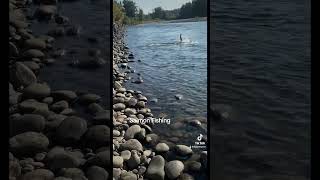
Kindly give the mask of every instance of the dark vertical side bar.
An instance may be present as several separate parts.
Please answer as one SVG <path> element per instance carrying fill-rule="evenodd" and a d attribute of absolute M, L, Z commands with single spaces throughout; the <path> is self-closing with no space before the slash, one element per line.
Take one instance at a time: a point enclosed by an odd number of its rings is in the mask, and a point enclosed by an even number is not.
<path fill-rule="evenodd" d="M 212 142 L 213 137 L 211 135 L 211 124 L 210 101 L 211 103 L 210 94 L 210 71 L 210 60 L 211 62 L 210 55 L 210 1 L 212 0 L 207 0 L 207 131 L 208 142 L 207 149 L 207 161 L 208 159 L 207 166 L 207 175 L 208 179 L 212 179 L 211 162 L 212 164 L 211 156 L 212 158 L 212 149 L 213 151 L 211 140 Z"/>
<path fill-rule="evenodd" d="M 113 163 L 112 165 L 113 159 L 113 108 L 112 110 L 113 104 L 113 0 L 110 0 L 110 43 L 110 62 L 111 60 L 110 67 L 110 84 L 111 82 L 110 91 L 110 170 L 109 179 L 112 179 L 113 177 Z"/>

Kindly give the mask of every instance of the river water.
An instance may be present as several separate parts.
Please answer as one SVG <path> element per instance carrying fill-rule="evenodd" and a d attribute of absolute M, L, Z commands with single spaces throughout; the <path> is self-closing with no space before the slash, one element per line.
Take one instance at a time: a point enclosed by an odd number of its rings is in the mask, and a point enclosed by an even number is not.
<path fill-rule="evenodd" d="M 213 129 L 214 143 L 212 143 L 216 158 L 211 166 L 218 172 L 213 174 L 223 179 L 310 179 L 310 125 L 311 107 L 310 77 L 311 71 L 310 46 L 310 1 L 285 0 L 275 1 L 271 0 L 261 1 L 250 1 L 244 0 L 232 1 L 216 0 L 211 3 L 210 11 L 211 25 L 210 43 L 211 75 L 210 92 L 212 96 L 211 103 L 230 114 L 230 118 L 222 123 L 215 123 Z"/>
<path fill-rule="evenodd" d="M 132 26 L 127 27 L 126 42 L 130 50 L 135 56 L 135 62 L 129 64 L 136 72 L 131 74 L 132 80 L 126 83 L 126 87 L 136 90 L 140 90 L 149 100 L 148 106 L 156 116 L 165 113 L 171 121 L 170 124 L 156 126 L 155 128 L 159 133 L 169 137 L 179 134 L 180 140 L 188 145 L 194 142 L 199 134 L 206 135 L 207 97 L 207 21 L 200 21 L 198 22 L 162 23 L 155 23 Z M 200 128 L 180 127 L 173 130 L 174 123 L 178 121 L 184 121 L 187 119 L 198 119 L 205 124 Z M 141 84 L 133 83 L 139 76 L 145 81 Z M 179 101 L 175 96 L 177 95 L 183 96 Z M 182 43 L 179 38 L 182 33 Z"/>

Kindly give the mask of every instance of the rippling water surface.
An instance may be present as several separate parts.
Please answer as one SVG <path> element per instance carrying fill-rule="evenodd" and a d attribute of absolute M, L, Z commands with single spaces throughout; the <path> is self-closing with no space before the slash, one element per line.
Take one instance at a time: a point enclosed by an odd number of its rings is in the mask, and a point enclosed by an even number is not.
<path fill-rule="evenodd" d="M 311 69 L 310 50 L 310 1 L 285 0 L 277 1 L 270 0 L 264 1 L 250 1 L 246 0 L 230 1 L 215 0 L 211 4 L 210 11 L 211 21 L 211 47 L 210 51 L 211 61 L 210 67 L 212 80 L 210 90 L 212 97 L 211 103 L 230 114 L 230 119 L 222 123 L 215 123 L 213 129 L 214 140 L 213 147 L 216 157 L 212 166 L 217 170 L 216 176 L 220 175 L 227 179 L 308 179 L 310 175 L 310 118 L 311 114 L 310 107 L 310 73 Z"/>

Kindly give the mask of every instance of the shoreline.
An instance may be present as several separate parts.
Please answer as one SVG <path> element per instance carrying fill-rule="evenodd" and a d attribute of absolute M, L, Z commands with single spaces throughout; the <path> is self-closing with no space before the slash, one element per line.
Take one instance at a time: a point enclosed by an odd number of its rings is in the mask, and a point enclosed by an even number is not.
<path fill-rule="evenodd" d="M 148 99 L 142 92 L 125 89 L 125 83 L 130 79 L 130 73 L 135 73 L 132 71 L 127 71 L 129 62 L 135 63 L 135 59 L 134 54 L 130 53 L 129 49 L 124 39 L 125 33 L 125 26 L 114 23 L 113 57 L 113 82 L 114 86 L 113 93 L 113 122 L 114 126 L 113 133 L 114 136 L 113 141 L 114 148 L 113 153 L 114 178 L 117 179 L 122 176 L 121 172 L 127 171 L 126 176 L 135 177 L 134 172 L 129 170 L 138 168 L 138 178 L 142 178 L 157 179 L 162 180 L 167 178 L 172 179 L 179 178 L 183 179 L 187 178 L 194 179 L 206 171 L 207 163 L 207 152 L 205 151 L 199 154 L 195 153 L 190 147 L 183 144 L 175 144 L 160 138 L 158 134 L 153 133 L 152 124 L 148 123 L 144 124 L 138 124 L 139 119 L 158 118 L 153 116 L 152 110 L 147 107 Z M 129 121 L 130 118 L 138 120 L 136 121 Z M 139 84 L 143 83 L 142 78 L 140 83 Z"/>
<path fill-rule="evenodd" d="M 139 23 L 131 25 L 127 25 L 130 26 L 141 25 L 150 24 L 167 23 L 177 23 L 190 22 L 194 22 L 207 21 L 207 17 L 196 17 L 194 18 L 183 19 L 167 20 L 155 20 L 143 21 Z"/>
<path fill-rule="evenodd" d="M 79 28 L 69 23 L 68 18 L 60 14 L 57 10 L 57 2 L 53 0 L 46 1 L 41 5 L 35 4 L 36 12 L 33 16 L 27 15 L 31 10 L 31 4 L 26 1 L 19 1 L 9 0 L 9 70 L 10 74 L 9 85 L 9 123 L 10 127 L 9 142 L 9 179 L 23 179 L 27 180 L 38 179 L 50 179 L 54 180 L 73 179 L 96 179 L 107 180 L 110 173 L 109 169 L 111 165 L 110 158 L 110 111 L 103 108 L 101 104 L 102 97 L 96 94 L 77 90 L 60 89 L 50 86 L 48 82 L 40 81 L 39 71 L 49 65 L 54 66 L 57 59 L 66 53 L 63 49 L 54 50 L 56 40 L 61 36 L 72 37 L 79 35 Z M 53 32 L 48 34 L 33 34 L 29 24 L 35 19 L 61 25 Z M 78 62 L 72 65 L 76 67 L 84 66 L 92 68 L 104 67 L 105 61 L 98 56 L 93 56 L 91 60 Z M 81 107 L 84 111 L 76 110 L 76 106 Z M 41 24 L 42 27 L 49 24 Z M 86 114 L 85 118 L 80 114 Z"/>

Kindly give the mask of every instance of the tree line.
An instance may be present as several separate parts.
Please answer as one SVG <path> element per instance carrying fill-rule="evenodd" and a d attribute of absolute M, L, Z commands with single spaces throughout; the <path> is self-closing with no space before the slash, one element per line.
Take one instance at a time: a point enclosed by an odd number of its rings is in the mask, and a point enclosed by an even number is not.
<path fill-rule="evenodd" d="M 193 0 L 190 2 L 184 4 L 179 8 L 172 10 L 165 10 L 161 7 L 154 8 L 152 12 L 148 14 L 144 14 L 143 10 L 137 6 L 135 2 L 131 0 L 125 0 L 119 1 L 113 0 L 113 21 L 120 21 L 126 24 L 135 24 L 143 21 L 156 20 L 169 20 L 182 19 L 198 17 L 207 17 L 207 0 Z"/>

